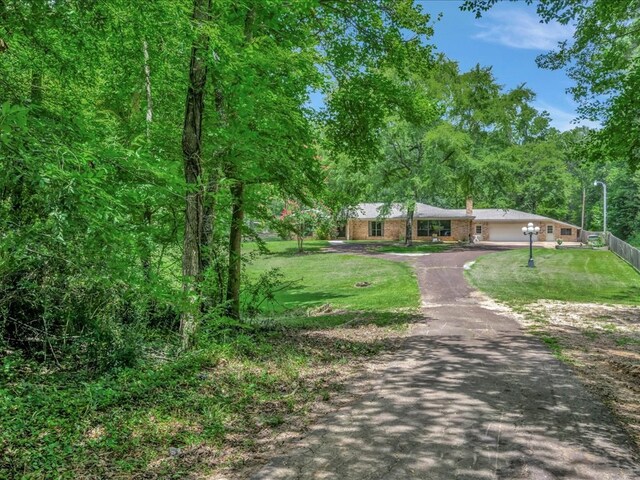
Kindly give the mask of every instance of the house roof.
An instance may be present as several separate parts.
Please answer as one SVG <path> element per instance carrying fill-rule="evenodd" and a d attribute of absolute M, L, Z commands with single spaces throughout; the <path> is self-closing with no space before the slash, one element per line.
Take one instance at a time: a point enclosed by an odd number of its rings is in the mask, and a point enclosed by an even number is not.
<path fill-rule="evenodd" d="M 514 221 L 525 222 L 532 221 L 542 221 L 547 222 L 552 221 L 578 228 L 580 228 L 569 223 L 553 219 L 549 217 L 512 209 L 474 209 L 473 214 L 475 217 L 475 221 L 509 222 Z"/>
<path fill-rule="evenodd" d="M 551 220 L 550 218 L 539 215 L 512 209 L 473 209 L 473 215 L 476 221 L 544 221 Z M 464 213 L 466 210 L 455 210 Z"/>
<path fill-rule="evenodd" d="M 379 218 L 394 219 L 403 219 L 407 217 L 402 206 L 398 204 L 391 205 L 390 210 L 383 215 L 381 215 L 382 211 L 383 203 L 360 203 L 355 210 L 355 218 L 362 219 L 375 219 Z"/>
<path fill-rule="evenodd" d="M 418 219 L 422 218 L 427 219 L 455 219 L 462 218 L 473 219 L 477 221 L 506 222 L 552 221 L 573 227 L 578 228 L 576 225 L 539 215 L 512 209 L 474 209 L 472 215 L 467 215 L 465 209 L 445 209 L 417 202 L 414 214 L 414 218 Z M 378 218 L 393 219 L 406 219 L 406 213 L 404 206 L 397 204 L 392 204 L 387 214 L 381 215 L 383 203 L 361 203 L 356 209 L 355 218 L 365 220 L 374 220 Z"/>
<path fill-rule="evenodd" d="M 445 209 L 421 203 L 417 203 L 415 208 L 414 217 L 419 218 L 424 218 L 433 219 L 440 218 L 444 219 L 461 218 L 473 219 L 473 215 L 468 216 L 465 210 Z"/>
<path fill-rule="evenodd" d="M 375 219 L 379 218 L 394 219 L 406 219 L 406 209 L 401 204 L 395 204 L 391 205 L 389 212 L 384 215 L 381 215 L 383 203 L 361 203 L 356 209 L 355 218 L 362 219 Z M 465 210 L 457 210 L 445 209 L 421 203 L 417 203 L 414 213 L 415 218 L 443 219 L 466 218 L 474 218 L 471 216 L 467 216 Z"/>

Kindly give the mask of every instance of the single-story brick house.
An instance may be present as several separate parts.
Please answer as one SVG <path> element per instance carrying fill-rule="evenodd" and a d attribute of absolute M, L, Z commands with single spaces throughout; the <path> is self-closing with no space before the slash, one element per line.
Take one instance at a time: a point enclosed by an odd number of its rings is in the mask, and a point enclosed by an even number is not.
<path fill-rule="evenodd" d="M 475 236 L 482 241 L 529 241 L 523 234 L 521 228 L 530 222 L 540 227 L 540 234 L 533 238 L 538 241 L 553 241 L 560 239 L 567 241 L 577 241 L 581 228 L 568 223 L 539 215 L 511 209 L 473 209 L 473 202 L 469 198 L 465 209 L 445 209 L 419 203 L 415 206 L 412 235 L 415 240 L 426 240 L 436 237 L 443 241 L 471 241 Z M 390 240 L 395 241 L 403 239 L 406 233 L 406 211 L 399 205 L 393 205 L 385 213 L 382 203 L 364 203 L 359 205 L 340 233 L 340 237 L 349 240 Z"/>

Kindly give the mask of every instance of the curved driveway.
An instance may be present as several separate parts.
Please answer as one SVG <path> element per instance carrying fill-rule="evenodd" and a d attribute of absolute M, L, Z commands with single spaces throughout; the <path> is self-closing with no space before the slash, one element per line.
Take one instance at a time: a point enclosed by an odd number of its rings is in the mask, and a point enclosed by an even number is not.
<path fill-rule="evenodd" d="M 415 265 L 423 299 L 424 321 L 415 325 L 400 350 L 393 353 L 377 373 L 361 384 L 368 391 L 355 402 L 321 419 L 300 442 L 251 477 L 255 480 L 297 479 L 373 480 L 412 479 L 448 480 L 459 479 L 549 480 L 556 479 L 609 480 L 640 479 L 640 464 L 628 439 L 606 408 L 586 391 L 566 366 L 557 361 L 537 339 L 524 333 L 514 319 L 480 306 L 463 276 L 463 265 L 486 251 L 470 250 L 402 259 Z"/>

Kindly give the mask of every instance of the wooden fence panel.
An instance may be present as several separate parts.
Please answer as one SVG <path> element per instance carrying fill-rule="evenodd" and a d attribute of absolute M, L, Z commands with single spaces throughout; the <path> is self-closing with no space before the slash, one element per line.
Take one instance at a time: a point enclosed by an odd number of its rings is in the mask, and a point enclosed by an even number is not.
<path fill-rule="evenodd" d="M 602 232 L 592 231 L 582 230 L 579 237 L 579 241 L 583 243 L 588 243 L 588 236 L 594 234 L 602 235 Z"/>
<path fill-rule="evenodd" d="M 640 271 L 640 250 L 621 240 L 609 233 L 608 236 L 608 244 L 611 251 L 612 251 Z"/>

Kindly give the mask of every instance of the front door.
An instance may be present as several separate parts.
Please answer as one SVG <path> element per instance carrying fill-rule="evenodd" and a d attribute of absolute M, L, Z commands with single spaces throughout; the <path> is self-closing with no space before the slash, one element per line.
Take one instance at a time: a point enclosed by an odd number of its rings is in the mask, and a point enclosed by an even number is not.
<path fill-rule="evenodd" d="M 554 229 L 553 225 L 548 225 L 547 224 L 546 241 L 554 241 Z"/>

